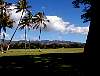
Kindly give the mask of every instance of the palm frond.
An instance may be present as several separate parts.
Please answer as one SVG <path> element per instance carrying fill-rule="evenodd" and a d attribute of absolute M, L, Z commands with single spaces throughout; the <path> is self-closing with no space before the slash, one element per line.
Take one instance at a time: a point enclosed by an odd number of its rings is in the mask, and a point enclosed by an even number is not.
<path fill-rule="evenodd" d="M 5 13 L 4 14 L 3 18 L 2 22 L 3 20 L 2 24 L 5 26 L 6 24 L 6 27 L 10 28 L 14 27 L 13 26 L 14 21 L 11 19 L 10 20 L 10 16 Z"/>
<path fill-rule="evenodd" d="M 1 33 L 2 26 L 0 24 L 0 35 Z"/>
<path fill-rule="evenodd" d="M 16 7 L 17 11 L 15 12 L 21 12 L 23 10 L 27 10 L 27 9 L 32 7 L 30 5 L 29 7 L 27 0 L 19 0 L 19 2 L 17 4 L 17 9 Z"/>
<path fill-rule="evenodd" d="M 20 30 L 24 29 L 25 25 L 21 26 L 19 28 Z"/>
<path fill-rule="evenodd" d="M 6 27 L 3 27 L 3 31 L 6 32 Z"/>
<path fill-rule="evenodd" d="M 43 21 L 44 29 L 47 28 L 46 22 L 45 24 Z"/>
<path fill-rule="evenodd" d="M 32 28 L 32 22 L 33 24 L 32 19 L 32 14 L 29 10 L 27 14 L 27 15 L 22 18 L 22 20 L 21 20 L 19 25 L 21 25 L 21 27 L 24 27 Z M 23 29 L 24 29 L 25 28 L 23 28 Z"/>
<path fill-rule="evenodd" d="M 36 29 L 38 29 L 39 28 L 39 24 L 37 24 Z"/>
<path fill-rule="evenodd" d="M 4 0 L 0 0 L 0 4 L 4 4 Z"/>
<path fill-rule="evenodd" d="M 45 12 L 37 12 L 39 13 L 35 14 L 33 20 L 34 24 L 39 25 L 41 27 L 46 28 L 47 26 L 45 22 L 49 22 L 49 19 L 48 21 L 44 13 Z M 42 25 L 43 25 L 43 26 L 42 27 Z"/>
<path fill-rule="evenodd" d="M 39 12 L 34 15 L 32 21 L 33 19 L 34 24 L 33 29 L 38 29 L 39 27 L 39 33 L 40 31 L 39 37 L 39 41 L 41 37 L 42 28 L 45 28 L 43 29 L 47 28 L 47 24 L 44 22 L 48 22 L 50 21 L 46 19 L 48 18 L 46 17 L 44 12 Z M 42 25 L 43 25 L 43 26 L 42 27 Z"/>
<path fill-rule="evenodd" d="M 37 25 L 36 23 L 33 27 L 33 29 L 35 29 Z"/>
<path fill-rule="evenodd" d="M 3 38 L 5 38 L 5 33 L 3 33 Z"/>
<path fill-rule="evenodd" d="M 5 0 L 1 0 L 0 3 L 0 5 L 4 5 L 0 8 L 0 30 L 1 32 L 1 28 L 5 33 L 6 31 L 6 27 L 11 28 L 13 27 L 13 22 L 14 22 L 10 17 L 10 16 L 9 12 L 7 12 L 7 6 L 9 5 L 11 5 L 6 2 L 3 1 Z"/>

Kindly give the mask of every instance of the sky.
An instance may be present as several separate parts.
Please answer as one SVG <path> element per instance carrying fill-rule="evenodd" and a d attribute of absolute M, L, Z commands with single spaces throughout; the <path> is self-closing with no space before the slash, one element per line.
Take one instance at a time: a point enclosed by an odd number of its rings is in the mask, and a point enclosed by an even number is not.
<path fill-rule="evenodd" d="M 83 19 L 82 21 L 81 16 L 82 12 L 83 14 L 82 9 L 84 7 L 78 8 L 74 8 L 72 4 L 72 1 L 74 0 L 28 0 L 29 4 L 32 8 L 30 9 L 34 15 L 36 13 L 39 11 L 44 11 L 47 18 L 48 19 L 50 20 L 50 23 L 47 24 L 47 30 L 43 30 L 41 36 L 41 40 L 62 40 L 69 41 L 80 42 L 85 43 L 86 41 L 87 36 L 89 29 L 89 23 L 83 23 Z M 32 30 L 28 31 L 27 29 L 27 40 L 38 40 L 39 32 L 38 30 Z M 15 35 L 13 39 L 14 40 L 23 40 L 25 36 L 24 34 L 24 30 L 18 30 Z M 6 39 L 10 39 L 14 31 L 16 26 L 12 29 L 8 29 L 6 35 Z M 20 17 L 21 13 L 17 13 L 16 15 L 15 11 L 10 12 L 12 13 L 12 18 L 16 19 L 15 20 L 15 22 L 16 20 L 17 22 Z M 19 0 L 6 0 L 8 2 L 10 2 L 14 4 Z M 13 7 L 15 6 L 10 6 Z"/>

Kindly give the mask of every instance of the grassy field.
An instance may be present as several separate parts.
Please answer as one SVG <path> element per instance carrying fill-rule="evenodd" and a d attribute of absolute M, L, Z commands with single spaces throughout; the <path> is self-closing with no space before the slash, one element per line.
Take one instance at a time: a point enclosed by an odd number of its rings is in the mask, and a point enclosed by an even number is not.
<path fill-rule="evenodd" d="M 82 53 L 84 49 L 82 48 L 61 48 L 57 49 L 41 49 L 41 53 L 39 50 L 40 49 L 29 49 L 31 50 L 27 49 L 25 52 L 25 49 L 12 49 L 8 51 L 5 53 L 0 52 L 0 73 L 1 71 L 5 73 L 7 72 L 8 74 L 8 72 L 12 73 L 12 71 L 15 72 L 22 72 L 27 73 L 25 72 L 23 71 L 30 71 L 28 72 L 33 71 L 30 73 L 35 74 L 43 75 L 47 73 L 49 73 L 46 76 L 49 74 L 58 75 L 61 74 L 61 76 L 81 76 L 80 73 L 81 75 L 80 66 L 81 61 L 82 63 L 83 58 Z M 83 74 L 82 76 L 84 76 Z"/>
<path fill-rule="evenodd" d="M 5 53 L 0 52 L 0 56 L 13 56 L 26 55 L 37 55 L 51 53 L 82 53 L 84 49 L 82 48 L 61 48 L 57 49 L 40 49 L 41 51 L 40 53 L 39 49 L 26 49 L 26 52 L 25 49 L 12 49 L 8 51 Z"/>

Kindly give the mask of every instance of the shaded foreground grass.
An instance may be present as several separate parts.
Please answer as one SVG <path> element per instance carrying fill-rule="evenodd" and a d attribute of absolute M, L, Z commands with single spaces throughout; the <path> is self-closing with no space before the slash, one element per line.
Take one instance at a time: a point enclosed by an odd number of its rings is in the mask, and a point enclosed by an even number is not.
<path fill-rule="evenodd" d="M 62 74 L 64 76 L 64 75 L 69 76 L 82 76 L 83 74 L 81 70 L 80 69 L 80 65 L 83 61 L 83 54 L 81 53 L 56 53 L 58 52 L 53 53 L 49 53 L 49 51 L 44 51 L 43 53 L 39 54 L 32 54 L 28 55 L 30 54 L 27 55 L 23 54 L 25 55 L 20 55 L 8 56 L 10 55 L 6 56 L 1 56 L 0 59 L 0 72 L 19 72 L 23 73 L 21 72 L 25 73 L 25 71 L 30 71 L 31 75 L 32 73 L 37 75 L 39 74 L 43 75 L 47 73 L 49 73 L 46 75 L 54 74 L 52 75 L 57 75 Z M 34 53 L 39 52 L 37 51 L 33 51 L 35 52 L 31 52 Z M 22 52 L 19 49 L 20 53 Z M 10 50 L 9 52 L 11 52 Z"/>

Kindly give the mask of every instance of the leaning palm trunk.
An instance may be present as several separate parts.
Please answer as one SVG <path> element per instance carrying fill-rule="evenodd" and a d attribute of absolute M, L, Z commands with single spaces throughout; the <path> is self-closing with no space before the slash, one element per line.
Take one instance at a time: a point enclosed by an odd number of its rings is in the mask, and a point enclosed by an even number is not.
<path fill-rule="evenodd" d="M 7 50 L 8 50 L 12 40 L 15 34 L 18 29 L 19 25 L 18 25 L 15 30 L 11 38 L 9 44 L 8 42 Z"/>
<path fill-rule="evenodd" d="M 15 30 L 8 44 L 7 49 L 8 50 L 12 40 L 15 34 L 19 27 L 19 25 L 22 19 L 24 11 L 22 11 L 22 14 L 19 22 L 18 25 Z"/>

